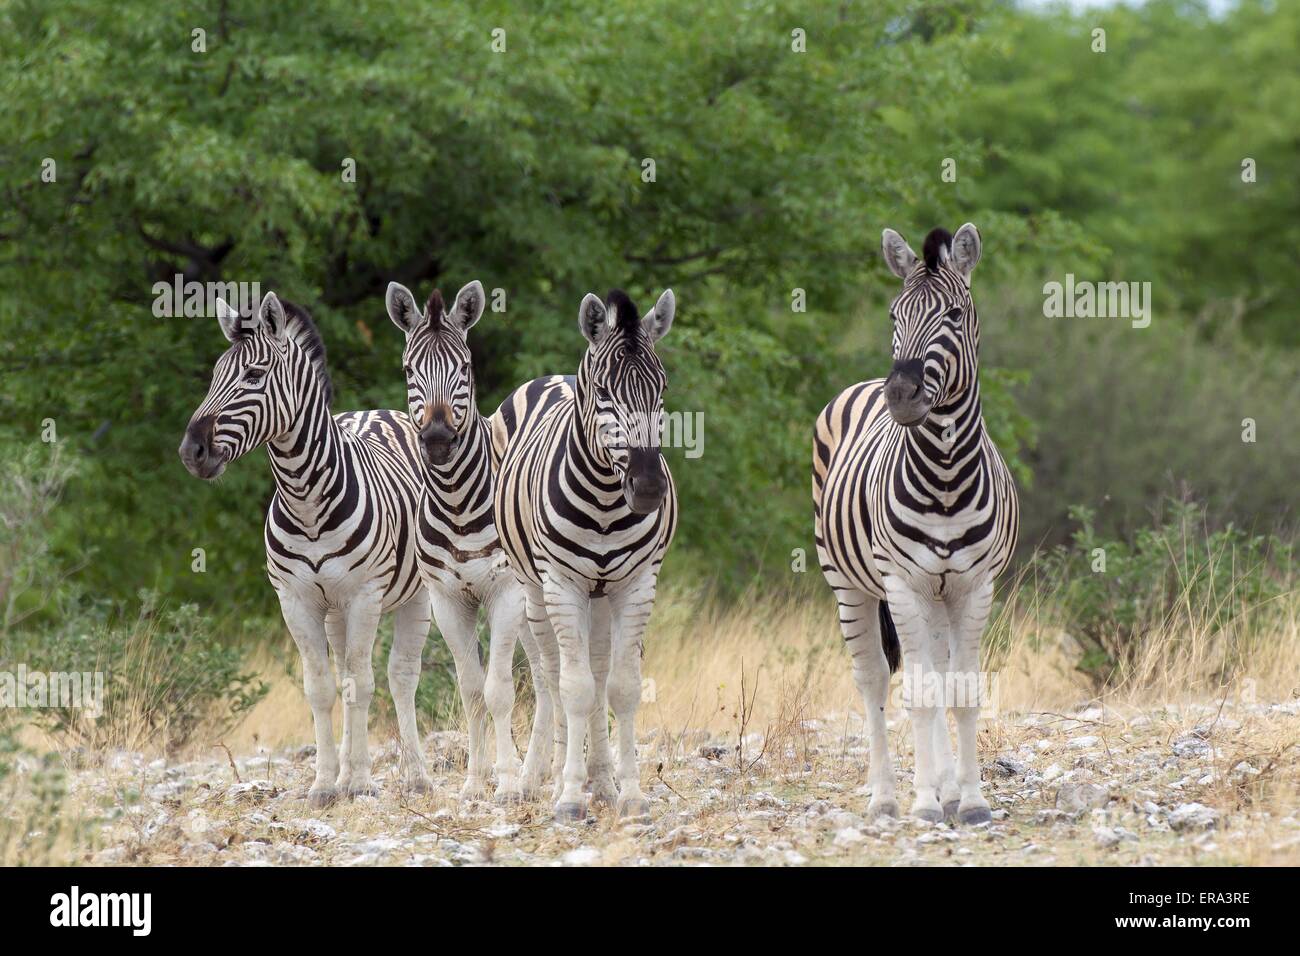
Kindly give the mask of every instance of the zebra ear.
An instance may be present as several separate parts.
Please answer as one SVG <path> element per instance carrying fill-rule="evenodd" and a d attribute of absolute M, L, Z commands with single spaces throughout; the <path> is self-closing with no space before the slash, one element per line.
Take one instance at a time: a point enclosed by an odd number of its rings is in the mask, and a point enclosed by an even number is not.
<path fill-rule="evenodd" d="M 463 332 L 467 332 L 479 319 L 483 314 L 485 306 L 485 296 L 483 286 L 478 280 L 474 280 L 459 291 L 449 317 L 460 327 Z"/>
<path fill-rule="evenodd" d="M 385 300 L 388 314 L 395 325 L 405 333 L 409 334 L 417 327 L 425 321 L 425 316 L 417 307 L 412 293 L 404 286 L 396 282 L 390 282 L 387 288 Z"/>
<path fill-rule="evenodd" d="M 973 270 L 980 260 L 982 252 L 982 241 L 978 230 L 973 224 L 968 222 L 959 228 L 952 240 L 951 253 L 949 264 L 968 279 Z"/>
<path fill-rule="evenodd" d="M 286 315 L 282 304 L 274 292 L 268 292 L 264 297 L 257 313 L 258 322 L 267 329 L 269 333 L 277 338 L 283 338 L 287 327 Z"/>
<path fill-rule="evenodd" d="M 596 345 L 600 340 L 609 327 L 606 307 L 596 295 L 588 293 L 581 302 L 579 313 L 579 326 L 584 336 L 590 344 Z"/>
<path fill-rule="evenodd" d="M 917 256 L 903 237 L 892 229 L 887 228 L 882 231 L 882 250 L 885 261 L 891 272 L 900 279 L 906 279 L 917 261 Z"/>
<path fill-rule="evenodd" d="M 227 340 L 233 343 L 240 337 L 242 331 L 239 313 L 222 299 L 218 298 L 216 302 L 216 311 L 219 324 L 222 331 Z"/>
<path fill-rule="evenodd" d="M 661 295 L 653 309 L 642 320 L 642 325 L 650 338 L 651 342 L 656 342 L 666 334 L 672 325 L 675 312 L 675 298 L 672 290 L 668 289 Z"/>

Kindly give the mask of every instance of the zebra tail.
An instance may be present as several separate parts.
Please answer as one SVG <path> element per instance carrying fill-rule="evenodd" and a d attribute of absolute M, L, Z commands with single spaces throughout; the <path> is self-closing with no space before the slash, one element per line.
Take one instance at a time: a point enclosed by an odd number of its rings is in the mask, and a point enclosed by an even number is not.
<path fill-rule="evenodd" d="M 889 610 L 887 601 L 883 599 L 879 601 L 878 609 L 880 624 L 882 648 L 885 654 L 891 674 L 897 671 L 901 661 L 901 648 L 896 628 Z"/>

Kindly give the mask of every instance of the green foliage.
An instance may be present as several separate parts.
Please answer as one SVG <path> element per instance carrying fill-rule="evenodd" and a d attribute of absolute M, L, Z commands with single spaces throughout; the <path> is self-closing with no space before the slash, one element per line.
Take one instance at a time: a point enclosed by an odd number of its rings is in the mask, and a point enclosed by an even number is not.
<path fill-rule="evenodd" d="M 1182 636 L 1195 627 L 1214 632 L 1226 630 L 1246 615 L 1294 589 L 1293 545 L 1272 535 L 1258 535 L 1230 524 L 1211 531 L 1203 506 L 1170 500 L 1154 525 L 1139 530 L 1130 541 L 1105 538 L 1094 527 L 1095 512 L 1085 507 L 1071 508 L 1071 518 L 1078 526 L 1069 545 L 1059 545 L 1042 553 L 1034 563 L 1035 575 L 1025 579 L 1039 593 L 1046 593 L 1070 634 L 1083 644 L 1085 655 L 1080 666 L 1103 678 L 1117 667 L 1131 662 L 1145 637 L 1165 629 Z"/>
<path fill-rule="evenodd" d="M 44 448 L 0 450 L 0 609 L 0 672 L 8 674 L 76 674 L 84 698 L 71 706 L 42 706 L 16 712 L 67 741 L 143 747 L 157 742 L 175 750 L 190 741 L 200 729 L 215 733 L 235 724 L 264 694 L 267 688 L 243 667 L 242 651 L 192 604 L 165 609 L 154 592 L 141 591 L 136 612 L 127 611 L 126 603 L 88 598 L 75 571 L 62 568 L 45 543 L 65 481 L 78 470 L 62 451 Z M 99 715 L 88 714 L 95 684 L 80 675 L 103 674 Z"/>
<path fill-rule="evenodd" d="M 69 832 L 75 837 L 81 827 L 62 818 L 61 812 L 67 795 L 67 778 L 59 754 L 51 753 L 38 756 L 20 744 L 10 730 L 0 724 L 0 866 L 46 866 L 53 862 L 55 845 L 62 835 Z M 22 772 L 15 772 L 20 760 L 28 764 Z"/>
<path fill-rule="evenodd" d="M 29 632 L 15 637 L 8 652 L 7 671 L 19 660 L 31 671 L 104 674 L 102 712 L 91 720 L 83 709 L 48 707 L 32 711 L 33 720 L 65 740 L 81 744 L 109 743 L 140 750 L 157 744 L 174 753 L 194 740 L 200 730 L 215 737 L 234 725 L 264 696 L 269 687 L 245 669 L 242 651 L 218 635 L 212 621 L 202 616 L 195 605 L 160 608 L 156 593 L 141 591 L 137 616 L 92 611 L 66 619 L 60 628 L 38 634 Z"/>
<path fill-rule="evenodd" d="M 1225 300 L 1233 303 L 1245 329 L 1256 341 L 1300 345 L 1292 307 L 1300 292 L 1293 251 L 1300 241 L 1295 170 L 1300 163 L 1300 73 L 1280 66 L 1300 56 L 1300 4 L 1245 0 L 1220 11 L 1217 3 L 1153 0 L 1145 4 L 1075 12 L 1065 5 L 1033 13 L 1008 6 L 993 10 L 981 24 L 980 42 L 968 45 L 969 96 L 947 135 L 975 141 L 976 167 L 955 184 L 973 208 L 1000 211 L 1036 227 L 1042 216 L 1060 216 L 1081 228 L 1083 243 L 1064 260 L 1046 248 L 1038 259 L 1061 273 L 1152 282 L 1161 313 L 1196 312 Z M 1093 52 L 1092 30 L 1106 29 L 1106 52 Z M 1243 182 L 1243 162 L 1255 160 L 1255 182 Z"/>
<path fill-rule="evenodd" d="M 790 311 L 792 288 L 806 289 L 812 314 L 825 321 L 849 308 L 874 260 L 879 226 L 899 208 L 942 206 L 932 158 L 940 143 L 920 131 L 945 125 L 963 81 L 957 51 L 970 40 L 964 19 L 906 25 L 904 0 L 844 9 L 771 4 L 744 12 L 671 3 L 557 3 L 532 16 L 503 3 L 365 3 L 209 3 L 190 9 L 83 1 L 55 8 L 17 4 L 0 13 L 0 91 L 13 106 L 0 121 L 7 154 L 0 273 L 24 279 L 2 284 L 0 364 L 18 383 L 0 394 L 0 410 L 27 436 L 45 416 L 89 455 L 87 474 L 69 487 L 67 519 L 56 535 L 64 554 L 98 553 L 85 572 L 95 590 L 123 595 L 118 567 L 180 599 L 235 601 L 264 614 L 273 600 L 264 585 L 259 523 L 271 484 L 260 460 L 237 464 L 215 488 L 184 475 L 173 451 L 223 343 L 212 320 L 154 318 L 152 283 L 182 273 L 194 280 L 256 281 L 308 306 L 323 329 L 342 408 L 401 407 L 400 337 L 383 315 L 382 290 L 394 278 L 424 293 L 435 281 L 451 289 L 475 276 L 506 295 L 506 309 L 478 325 L 473 341 L 484 409 L 528 376 L 575 370 L 583 345 L 574 317 L 583 293 L 621 284 L 645 305 L 667 285 L 678 291 L 681 316 L 665 347 L 674 408 L 705 412 L 711 452 L 679 464 L 685 544 L 724 580 L 748 575 L 769 543 L 780 554 L 807 536 L 807 495 L 781 496 L 774 523 L 770 488 L 805 488 L 811 417 L 832 392 L 823 333 L 806 338 L 807 319 Z M 814 52 L 791 53 L 791 23 L 807 30 Z M 188 574 L 191 548 L 207 549 L 209 575 Z M 739 534 L 749 552 L 735 568 L 723 543 Z M 38 181 L 43 157 L 59 161 L 57 183 Z M 206 24 L 208 52 L 190 52 L 194 25 Z M 492 52 L 490 30 L 506 29 L 506 53 Z M 343 182 L 342 162 L 356 160 L 357 182 Z M 643 159 L 656 160 L 655 181 L 642 181 Z"/>
<path fill-rule="evenodd" d="M 403 406 L 399 335 L 385 317 L 381 295 L 391 279 L 425 293 L 478 278 L 505 298 L 472 332 L 483 411 L 527 377 L 575 370 L 583 345 L 574 316 L 583 293 L 623 285 L 644 307 L 667 286 L 678 292 L 679 318 L 663 346 L 671 411 L 704 412 L 704 455 L 669 454 L 681 495 L 681 534 L 665 573 L 714 582 L 733 594 L 810 546 L 809 449 L 813 417 L 843 387 L 887 370 L 889 336 L 880 304 L 896 285 L 878 262 L 879 230 L 889 224 L 917 242 L 932 225 L 977 221 L 986 240 L 977 296 L 987 337 L 982 384 L 988 428 L 1022 484 L 1028 547 L 1061 529 L 1064 503 L 1124 498 L 1122 516 L 1099 513 L 1099 526 L 1130 532 L 1173 477 L 1235 519 L 1294 512 L 1279 474 L 1293 458 L 1284 425 L 1237 494 L 1227 491 L 1246 469 L 1221 449 L 1229 420 L 1270 418 L 1281 405 L 1220 402 L 1192 380 L 1200 358 L 1171 383 L 1162 364 L 1189 338 L 1247 337 L 1267 348 L 1267 378 L 1293 361 L 1295 280 L 1298 76 L 1294 72 L 1300 8 L 1249 0 L 1213 17 L 1202 4 L 1168 0 L 1106 10 L 1107 53 L 1090 51 L 1095 14 L 987 2 L 942 6 L 912 3 L 703 5 L 676 0 L 549 2 L 530 12 L 504 0 L 409 4 L 392 0 L 125 2 L 20 0 L 0 8 L 0 407 L 6 441 L 32 445 L 49 417 L 80 461 L 42 546 L 94 596 L 121 604 L 147 586 L 174 602 L 220 605 L 223 619 L 276 616 L 259 530 L 272 485 L 260 453 L 208 486 L 185 475 L 174 452 L 224 343 L 211 319 L 154 317 L 155 281 L 254 281 L 308 307 L 323 330 L 341 409 Z M 1136 349 L 1170 405 L 1146 409 L 1167 439 L 1127 429 L 1087 406 L 1073 370 L 1102 368 L 1092 355 L 996 346 L 996 289 L 1032 291 L 1063 273 L 1154 282 L 1157 325 Z M 56 617 L 29 592 L 13 608 L 37 626 Z M 1139 367 L 1099 347 L 1130 390 Z M 193 548 L 206 549 L 207 574 L 190 572 Z M 1240 181 L 1244 157 L 1258 162 L 1258 182 Z M 807 53 L 791 52 L 793 27 L 806 31 Z M 957 161 L 956 182 L 939 178 L 945 158 Z M 506 52 L 492 51 L 492 29 L 505 29 Z M 57 181 L 41 181 L 44 159 L 57 162 Z M 1199 417 L 1207 439 L 1188 442 L 1188 429 Z M 206 52 L 192 50 L 194 28 L 206 30 Z M 794 289 L 807 295 L 807 312 L 792 311 Z"/>
<path fill-rule="evenodd" d="M 1000 368 L 1023 369 L 1002 407 L 1032 424 L 1032 441 L 1023 444 L 1018 458 L 1034 479 L 1020 482 L 1022 553 L 1065 541 L 1071 527 L 1066 508 L 1075 503 L 1093 509 L 1099 534 L 1128 540 L 1150 524 L 1152 508 L 1167 496 L 1199 500 L 1216 522 L 1232 522 L 1255 531 L 1292 535 L 1296 503 L 1295 476 L 1300 473 L 1300 439 L 1292 420 L 1300 402 L 1300 380 L 1294 354 L 1253 344 L 1227 326 L 1194 335 L 1174 317 L 1156 313 L 1149 328 L 1133 329 L 1127 319 L 1045 318 L 1035 284 L 1026 278 L 1017 291 L 976 290 L 982 329 L 985 392 Z M 991 396 L 985 400 L 986 419 L 1000 448 L 1007 450 L 1007 436 L 996 429 L 1000 409 Z"/>

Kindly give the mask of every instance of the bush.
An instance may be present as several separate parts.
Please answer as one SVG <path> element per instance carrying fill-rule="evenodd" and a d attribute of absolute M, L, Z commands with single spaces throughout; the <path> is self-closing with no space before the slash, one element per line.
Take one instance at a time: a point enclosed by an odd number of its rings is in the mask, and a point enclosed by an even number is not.
<path fill-rule="evenodd" d="M 1293 591 L 1293 546 L 1274 535 L 1254 535 L 1232 524 L 1211 531 L 1203 505 L 1171 501 L 1154 526 L 1138 531 L 1131 543 L 1099 535 L 1094 523 L 1095 513 L 1084 506 L 1071 509 L 1071 518 L 1079 524 L 1069 545 L 1058 545 L 1038 555 L 1033 573 L 1021 580 L 1060 616 L 1060 623 L 1084 648 L 1079 667 L 1103 684 L 1118 671 L 1130 669 L 1155 634 L 1174 640 L 1192 633 L 1219 634 L 1241 628 L 1257 610 Z"/>
<path fill-rule="evenodd" d="M 200 731 L 216 735 L 231 727 L 264 696 L 269 686 L 243 669 L 243 653 L 215 636 L 213 623 L 200 615 L 196 605 L 161 608 L 154 593 L 142 590 L 139 609 L 134 618 L 112 611 L 106 620 L 87 614 L 73 619 L 60 628 L 36 636 L 33 642 L 19 642 L 29 670 L 103 674 L 102 712 L 91 721 L 82 708 L 45 708 L 34 711 L 36 723 L 65 740 L 87 745 L 108 745 L 140 750 L 158 744 L 173 753 L 194 739 Z"/>
<path fill-rule="evenodd" d="M 30 674 L 103 674 L 102 713 L 91 721 L 84 707 L 40 707 L 15 712 L 69 742 L 142 748 L 157 743 L 175 751 L 202 729 L 217 733 L 244 715 L 266 691 L 266 686 L 242 669 L 242 652 L 218 636 L 213 622 L 204 619 L 193 604 L 164 609 L 153 592 L 140 592 L 138 609 L 132 612 L 120 603 L 93 600 L 80 589 L 74 572 L 61 568 L 48 544 L 49 529 L 64 482 L 76 471 L 55 446 L 46 453 L 44 446 L 0 457 L 0 663 L 0 671 L 15 675 L 22 666 Z"/>

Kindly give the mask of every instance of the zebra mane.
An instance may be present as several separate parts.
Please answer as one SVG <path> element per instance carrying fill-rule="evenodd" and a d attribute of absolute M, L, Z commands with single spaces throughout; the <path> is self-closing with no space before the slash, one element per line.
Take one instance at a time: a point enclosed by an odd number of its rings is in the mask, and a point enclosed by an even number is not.
<path fill-rule="evenodd" d="M 952 234 L 945 229 L 939 227 L 931 230 L 924 240 L 923 249 L 923 257 L 927 271 L 932 273 L 938 271 L 941 257 L 945 250 L 951 252 Z"/>
<path fill-rule="evenodd" d="M 444 302 L 439 289 L 434 288 L 427 301 L 425 311 L 430 329 L 436 331 L 440 327 L 445 311 Z"/>
<path fill-rule="evenodd" d="M 287 320 L 286 334 L 307 355 L 311 362 L 321 385 L 327 407 L 331 406 L 333 394 L 332 382 L 326 362 L 326 350 L 319 330 L 307 311 L 299 305 L 281 299 Z"/>
<path fill-rule="evenodd" d="M 640 316 L 635 306 L 628 295 L 622 289 L 611 289 L 606 298 L 607 303 L 614 309 L 617 326 L 625 335 L 630 348 L 635 348 L 639 342 L 639 337 L 636 333 L 640 326 Z"/>

